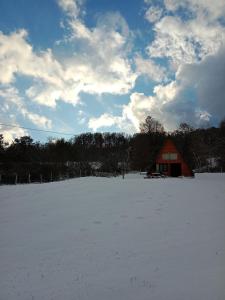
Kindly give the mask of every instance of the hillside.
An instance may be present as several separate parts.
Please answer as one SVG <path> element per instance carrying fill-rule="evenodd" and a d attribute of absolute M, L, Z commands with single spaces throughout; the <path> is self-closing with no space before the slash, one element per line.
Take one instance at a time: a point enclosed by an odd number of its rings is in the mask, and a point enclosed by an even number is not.
<path fill-rule="evenodd" d="M 132 173 L 124 178 L 97 178 L 89 177 L 53 183 L 10 186 L 0 186 L 0 300 L 26 300 L 30 299 L 55 300 L 87 300 L 138 300 L 179 300 L 202 300 L 225 300 L 224 280 L 225 276 L 225 183 L 225 174 L 198 174 L 195 179 L 145 179 Z"/>

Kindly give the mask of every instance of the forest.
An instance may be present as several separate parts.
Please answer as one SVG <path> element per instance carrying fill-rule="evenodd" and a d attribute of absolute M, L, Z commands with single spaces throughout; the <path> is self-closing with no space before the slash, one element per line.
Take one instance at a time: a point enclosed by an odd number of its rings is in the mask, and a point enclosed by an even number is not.
<path fill-rule="evenodd" d="M 140 132 L 133 135 L 129 135 L 122 133 L 85 133 L 75 136 L 68 140 L 63 138 L 57 139 L 49 138 L 47 143 L 42 143 L 35 141 L 29 136 L 23 136 L 15 139 L 8 145 L 4 140 L 4 136 L 0 133 L 0 183 L 18 183 L 41 182 L 60 180 L 67 178 L 95 175 L 96 176 L 116 176 L 125 173 L 130 170 L 135 171 L 148 171 L 153 168 L 155 159 L 158 152 L 166 138 L 172 138 L 179 151 L 192 170 L 199 172 L 225 172 L 225 118 L 218 127 L 200 128 L 195 128 L 185 123 L 181 123 L 177 129 L 172 132 L 166 132 L 161 124 L 149 115 L 144 122 L 140 126 Z"/>

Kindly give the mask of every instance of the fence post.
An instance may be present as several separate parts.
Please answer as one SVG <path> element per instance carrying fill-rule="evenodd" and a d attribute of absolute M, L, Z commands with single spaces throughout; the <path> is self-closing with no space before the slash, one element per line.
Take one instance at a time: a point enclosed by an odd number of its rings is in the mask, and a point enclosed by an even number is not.
<path fill-rule="evenodd" d="M 51 171 L 50 176 L 50 180 L 52 183 L 53 179 L 53 175 Z"/>
<path fill-rule="evenodd" d="M 28 182 L 30 185 L 31 181 L 30 172 L 29 174 L 28 172 Z"/>
<path fill-rule="evenodd" d="M 40 183 L 42 183 L 42 174 L 40 174 Z"/>
<path fill-rule="evenodd" d="M 15 185 L 16 185 L 18 180 L 18 176 L 16 172 L 15 174 Z"/>

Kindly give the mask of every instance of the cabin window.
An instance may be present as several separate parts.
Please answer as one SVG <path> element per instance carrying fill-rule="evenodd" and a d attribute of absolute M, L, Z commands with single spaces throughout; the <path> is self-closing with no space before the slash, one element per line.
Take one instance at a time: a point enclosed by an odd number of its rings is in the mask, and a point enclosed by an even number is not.
<path fill-rule="evenodd" d="M 160 164 L 159 166 L 159 170 L 157 171 L 162 172 L 168 172 L 168 164 Z"/>
<path fill-rule="evenodd" d="M 163 153 L 162 156 L 163 159 L 166 160 L 176 160 L 177 158 L 177 153 Z"/>

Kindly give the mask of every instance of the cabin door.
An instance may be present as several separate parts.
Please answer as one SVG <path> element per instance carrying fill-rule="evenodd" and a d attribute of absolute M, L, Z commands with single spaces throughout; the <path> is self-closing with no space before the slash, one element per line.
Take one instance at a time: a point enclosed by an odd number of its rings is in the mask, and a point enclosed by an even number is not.
<path fill-rule="evenodd" d="M 182 175 L 181 172 L 181 163 L 173 163 L 170 165 L 170 169 L 171 173 L 170 171 L 172 177 L 177 177 Z"/>

